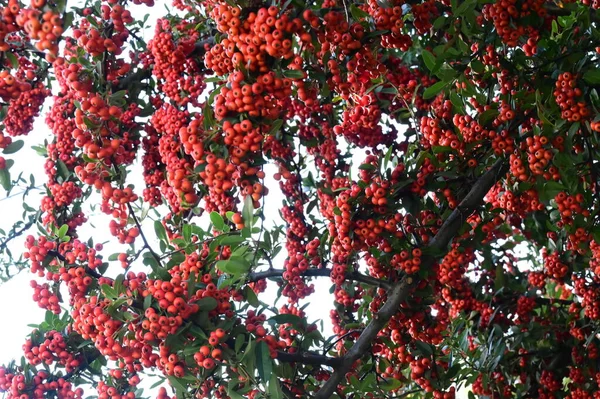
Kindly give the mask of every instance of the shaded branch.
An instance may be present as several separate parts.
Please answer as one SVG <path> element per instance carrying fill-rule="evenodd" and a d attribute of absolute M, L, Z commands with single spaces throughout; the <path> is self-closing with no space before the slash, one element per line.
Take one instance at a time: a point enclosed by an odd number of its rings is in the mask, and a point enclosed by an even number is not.
<path fill-rule="evenodd" d="M 389 282 L 356 272 L 349 272 L 345 274 L 347 279 L 364 283 L 386 289 L 392 288 Z M 286 270 L 280 269 L 271 269 L 261 272 L 253 272 L 248 275 L 248 281 L 253 282 L 263 279 L 273 277 L 281 277 Z M 333 270 L 324 268 L 322 269 L 308 269 L 300 275 L 307 277 L 329 277 L 332 271 Z"/>
<path fill-rule="evenodd" d="M 315 395 L 315 399 L 328 399 L 335 392 L 339 384 L 354 364 L 358 360 L 370 349 L 380 330 L 384 328 L 391 317 L 398 312 L 400 306 L 408 297 L 418 282 L 416 277 L 405 275 L 400 282 L 394 285 L 388 293 L 388 299 L 379 311 L 373 317 L 371 321 L 354 344 L 346 354 L 340 358 L 341 362 L 329 379 Z M 446 220 L 427 247 L 435 252 L 445 250 L 450 242 L 456 235 L 468 217 L 481 203 L 484 197 L 502 175 L 507 165 L 505 159 L 501 158 L 497 160 L 491 168 L 479 178 L 473 187 L 459 205 Z M 434 257 L 428 257 L 422 266 L 433 261 Z"/>
<path fill-rule="evenodd" d="M 149 250 L 152 255 L 158 263 L 162 267 L 161 257 L 153 250 L 146 238 L 141 225 L 137 217 L 133 208 L 130 203 L 126 203 L 130 213 L 130 215 L 134 221 L 139 231 L 139 232 L 144 244 L 144 247 Z"/>
<path fill-rule="evenodd" d="M 320 355 L 309 353 L 290 353 L 281 351 L 277 351 L 277 360 L 284 362 L 295 363 L 299 363 L 313 365 L 326 365 L 331 367 L 335 367 L 341 364 L 343 359 L 339 357 L 332 357 Z"/>

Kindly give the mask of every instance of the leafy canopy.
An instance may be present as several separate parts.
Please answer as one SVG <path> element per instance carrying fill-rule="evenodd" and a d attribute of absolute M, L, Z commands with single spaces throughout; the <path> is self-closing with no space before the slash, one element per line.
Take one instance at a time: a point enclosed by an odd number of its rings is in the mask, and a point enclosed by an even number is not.
<path fill-rule="evenodd" d="M 470 387 L 470 396 L 501 398 L 591 398 L 600 396 L 600 227 L 599 223 L 600 87 L 600 1 L 486 0 L 242 0 L 174 0 L 153 27 L 142 17 L 154 0 L 90 0 L 78 5 L 61 0 L 3 0 L 0 4 L 0 183 L 7 193 L 35 191 L 37 184 L 17 172 L 28 167 L 22 136 L 30 134 L 46 100 L 50 141 L 37 140 L 33 148 L 45 159 L 42 202 L 24 205 L 23 220 L 0 231 L 3 279 L 25 267 L 39 277 L 31 283 L 34 299 L 48 313 L 25 341 L 23 359 L 0 368 L 0 390 L 9 398 L 144 398 L 142 378 L 153 374 L 158 398 L 454 398 L 458 387 Z M 316 299 L 315 279 L 328 280 L 333 300 L 329 304 L 331 330 L 305 312 L 305 305 Z M 99 229 L 111 232 L 109 244 L 85 232 L 94 213 L 103 215 Z M 24 237 L 24 252 L 11 244 Z"/>

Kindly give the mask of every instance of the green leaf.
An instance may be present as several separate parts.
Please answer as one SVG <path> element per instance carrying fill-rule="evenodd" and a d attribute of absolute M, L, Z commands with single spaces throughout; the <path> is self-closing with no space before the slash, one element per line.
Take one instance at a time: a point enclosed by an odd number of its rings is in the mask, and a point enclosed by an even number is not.
<path fill-rule="evenodd" d="M 6 191 L 10 191 L 12 187 L 11 177 L 8 168 L 4 168 L 6 169 L 0 169 L 0 184 L 4 189 Z"/>
<path fill-rule="evenodd" d="M 426 89 L 423 93 L 423 99 L 430 99 L 434 97 L 440 93 L 448 84 L 448 82 L 439 81 Z"/>
<path fill-rule="evenodd" d="M 210 219 L 213 224 L 214 228 L 219 231 L 223 231 L 225 225 L 224 222 L 223 218 L 218 212 L 214 211 L 210 213 Z"/>
<path fill-rule="evenodd" d="M 3 149 L 3 153 L 6 154 L 11 154 L 15 153 L 21 149 L 24 145 L 24 141 L 22 140 L 18 140 L 13 142 L 5 148 Z"/>
<path fill-rule="evenodd" d="M 106 298 L 111 299 L 116 299 L 117 297 L 116 291 L 110 286 L 107 284 L 102 284 L 100 288 Z"/>
<path fill-rule="evenodd" d="M 292 70 L 287 70 L 283 71 L 283 76 L 287 78 L 294 79 L 303 79 L 305 76 L 304 72 L 299 70 L 291 69 Z"/>
<path fill-rule="evenodd" d="M 205 297 L 203 298 L 202 298 L 196 302 L 198 305 L 200 309 L 200 311 L 204 311 L 208 312 L 213 310 L 218 306 L 218 302 L 215 298 L 211 297 Z"/>
<path fill-rule="evenodd" d="M 350 4 L 350 12 L 354 20 L 358 22 L 363 19 L 369 17 L 369 14 L 363 10 L 359 8 L 354 4 Z"/>
<path fill-rule="evenodd" d="M 6 56 L 10 63 L 12 68 L 14 69 L 18 69 L 19 68 L 19 64 L 18 60 L 16 56 L 10 52 L 7 51 L 7 52 L 2 53 Z"/>
<path fill-rule="evenodd" d="M 268 394 L 270 399 L 284 399 L 284 396 L 280 386 L 279 381 L 276 375 L 272 374 L 268 385 L 267 392 Z"/>
<path fill-rule="evenodd" d="M 57 232 L 57 237 L 60 239 L 62 239 L 66 234 L 68 230 L 68 226 L 69 225 L 65 224 L 60 227 L 60 228 Z"/>
<path fill-rule="evenodd" d="M 490 109 L 485 111 L 479 115 L 479 123 L 480 123 L 482 127 L 484 127 L 494 120 L 499 114 L 500 113 L 496 110 L 494 109 Z"/>
<path fill-rule="evenodd" d="M 280 130 L 283 125 L 284 121 L 280 119 L 276 119 L 278 120 L 273 121 L 269 130 L 268 136 L 275 136 L 278 131 Z"/>
<path fill-rule="evenodd" d="M 248 286 L 246 286 L 244 290 L 246 298 L 250 306 L 257 308 L 260 305 L 260 301 L 259 301 L 257 296 L 253 289 Z"/>
<path fill-rule="evenodd" d="M 288 323 L 293 325 L 294 326 L 303 326 L 305 320 L 302 318 L 296 315 L 290 314 L 279 314 L 270 318 L 269 321 L 272 321 L 277 324 L 284 324 Z"/>
<path fill-rule="evenodd" d="M 167 233 L 166 232 L 165 228 L 162 223 L 158 220 L 154 222 L 154 227 L 155 233 L 158 239 L 167 243 L 168 243 Z"/>
<path fill-rule="evenodd" d="M 436 64 L 436 59 L 434 55 L 430 52 L 426 50 L 422 50 L 422 57 L 425 64 L 429 71 L 433 72 L 434 69 Z"/>
<path fill-rule="evenodd" d="M 379 384 L 380 388 L 386 391 L 392 391 L 397 389 L 401 387 L 402 386 L 402 382 L 396 379 L 390 378 L 388 378 L 383 382 Z"/>
<path fill-rule="evenodd" d="M 204 107 L 203 112 L 203 126 L 204 130 L 211 130 L 216 124 L 214 117 L 213 109 L 212 108 L 208 101 L 207 102 Z"/>
<path fill-rule="evenodd" d="M 418 351 L 422 353 L 424 355 L 429 357 L 433 354 L 433 350 L 431 346 L 431 345 L 428 344 L 418 340 L 415 340 L 414 343 Z"/>
<path fill-rule="evenodd" d="M 254 213 L 254 209 L 253 200 L 251 196 L 247 195 L 244 200 L 244 203 L 242 211 L 242 215 L 244 222 L 245 227 L 251 227 L 253 223 Z"/>
<path fill-rule="evenodd" d="M 187 297 L 189 298 L 194 295 L 196 287 L 196 274 L 193 270 L 189 275 L 187 290 Z"/>
<path fill-rule="evenodd" d="M 251 264 L 245 259 L 241 257 L 231 257 L 230 259 L 218 261 L 215 266 L 220 270 L 226 273 L 234 275 L 240 275 L 247 272 L 251 268 Z"/>
<path fill-rule="evenodd" d="M 269 381 L 271 377 L 273 365 L 272 360 L 270 355 L 270 351 L 269 347 L 265 341 L 261 341 L 256 344 L 255 355 L 256 365 L 258 372 L 259 376 L 263 382 Z"/>
<path fill-rule="evenodd" d="M 238 334 L 236 337 L 234 347 L 234 351 L 239 354 L 245 342 L 245 335 L 243 334 Z"/>
<path fill-rule="evenodd" d="M 57 171 L 59 176 L 65 181 L 67 180 L 71 173 L 65 163 L 61 160 L 57 160 L 56 163 Z"/>
<path fill-rule="evenodd" d="M 466 0 L 456 9 L 454 13 L 456 17 L 458 17 L 466 14 L 470 9 L 474 9 L 475 5 L 477 4 L 477 0 Z"/>
<path fill-rule="evenodd" d="M 594 85 L 600 85 L 600 69 L 591 69 L 593 70 L 589 70 L 583 75 L 583 79 L 588 83 Z"/>

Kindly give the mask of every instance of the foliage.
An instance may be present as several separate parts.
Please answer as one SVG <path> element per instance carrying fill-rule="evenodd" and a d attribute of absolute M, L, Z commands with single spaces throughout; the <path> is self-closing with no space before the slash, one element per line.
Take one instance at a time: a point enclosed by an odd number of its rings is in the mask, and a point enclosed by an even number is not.
<path fill-rule="evenodd" d="M 23 360 L 0 368 L 0 390 L 10 398 L 79 398 L 94 389 L 96 398 L 142 398 L 141 378 L 157 374 L 158 397 L 274 398 L 454 398 L 457 387 L 470 386 L 470 397 L 589 398 L 600 396 L 600 284 L 599 165 L 595 159 L 600 153 L 600 42 L 598 0 L 555 1 L 529 0 L 290 0 L 284 1 L 174 0 L 146 43 L 147 20 L 132 17 L 153 4 L 153 0 L 89 0 L 84 4 L 68 6 L 64 0 L 3 1 L 0 19 L 0 63 L 1 133 L 0 183 L 7 192 L 18 186 L 35 189 L 35 181 L 10 177 L 20 164 L 28 165 L 18 136 L 29 134 L 46 98 L 51 101 L 45 120 L 53 139 L 33 147 L 45 158 L 46 190 L 39 206 L 26 205 L 23 220 L 3 233 L 0 251 L 21 267 L 6 245 L 36 224 L 39 231 L 26 236 L 23 257 L 32 273 L 34 298 L 48 313 L 25 341 Z M 312 279 L 331 279 L 333 332 L 318 325 L 304 307 L 316 294 Z M 96 210 L 114 239 L 107 245 L 81 233 Z M 286 304 L 270 306 L 269 285 Z"/>

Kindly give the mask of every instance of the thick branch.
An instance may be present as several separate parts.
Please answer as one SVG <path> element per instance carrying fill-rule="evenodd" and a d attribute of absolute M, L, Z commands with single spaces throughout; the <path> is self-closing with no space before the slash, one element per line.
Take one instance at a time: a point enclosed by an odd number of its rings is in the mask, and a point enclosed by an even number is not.
<path fill-rule="evenodd" d="M 400 282 L 394 285 L 388 293 L 388 299 L 378 313 L 374 315 L 371 321 L 351 348 L 341 359 L 341 364 L 335 370 L 329 379 L 315 395 L 315 399 L 329 399 L 339 384 L 356 361 L 360 359 L 369 349 L 381 329 L 383 329 L 391 317 L 398 312 L 400 306 L 408 297 L 418 282 L 416 277 L 406 275 Z M 446 220 L 436 235 L 427 246 L 434 251 L 445 250 L 450 242 L 456 235 L 468 217 L 481 203 L 487 193 L 503 174 L 506 167 L 505 159 L 499 159 L 485 174 L 481 176 L 467 195 L 453 212 Z"/>
<path fill-rule="evenodd" d="M 480 177 L 472 188 L 459 205 L 445 221 L 437 233 L 429 243 L 428 248 L 432 249 L 434 253 L 440 250 L 444 250 L 457 233 L 468 217 L 480 204 L 483 198 L 495 183 L 503 174 L 506 171 L 507 165 L 504 159 L 500 158 L 495 163 L 485 174 Z"/>
<path fill-rule="evenodd" d="M 391 284 L 386 281 L 362 274 L 358 272 L 349 272 L 345 274 L 347 279 L 387 289 L 391 288 Z M 273 277 L 281 277 L 286 270 L 281 269 L 270 269 L 266 271 L 251 273 L 248 277 L 248 281 L 253 282 L 263 279 Z M 324 268 L 322 269 L 309 269 L 302 273 L 303 276 L 310 277 L 329 277 L 332 270 Z"/>

